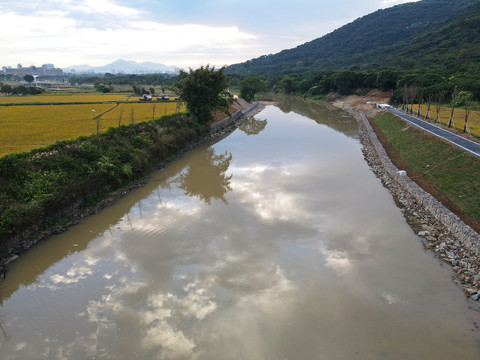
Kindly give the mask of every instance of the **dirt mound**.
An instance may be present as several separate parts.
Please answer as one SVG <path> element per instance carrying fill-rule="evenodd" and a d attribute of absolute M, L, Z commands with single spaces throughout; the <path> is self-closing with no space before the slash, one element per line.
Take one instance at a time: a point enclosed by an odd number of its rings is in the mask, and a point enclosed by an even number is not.
<path fill-rule="evenodd" d="M 236 99 L 235 99 L 232 105 L 232 106 L 238 110 L 246 110 L 252 106 L 252 105 L 242 98 L 238 98 Z"/>
<path fill-rule="evenodd" d="M 367 95 L 363 96 L 359 96 L 355 95 L 345 96 L 340 99 L 333 102 L 332 104 L 337 107 L 344 109 L 346 105 L 347 106 L 352 107 L 365 113 L 367 117 L 375 116 L 377 112 L 382 110 L 377 110 L 375 104 L 380 103 L 388 103 L 392 93 L 391 91 L 387 92 L 383 92 L 379 90 L 371 90 Z"/>

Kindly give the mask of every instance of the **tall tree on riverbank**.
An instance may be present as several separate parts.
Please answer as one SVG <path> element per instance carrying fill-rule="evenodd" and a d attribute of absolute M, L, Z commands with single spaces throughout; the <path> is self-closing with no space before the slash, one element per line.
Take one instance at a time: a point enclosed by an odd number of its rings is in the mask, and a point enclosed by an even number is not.
<path fill-rule="evenodd" d="M 452 99 L 451 106 L 451 112 L 447 127 L 448 125 L 449 129 L 452 125 L 452 123 L 455 127 L 453 118 L 454 114 L 454 111 L 457 105 L 460 93 L 460 91 L 456 85 L 453 91 L 452 90 L 451 99 Z"/>
<path fill-rule="evenodd" d="M 208 66 L 202 67 L 195 70 L 190 69 L 188 73 L 182 70 L 180 72 L 182 80 L 176 83 L 175 87 L 180 97 L 186 101 L 186 105 L 188 110 L 199 123 L 206 124 L 213 119 L 212 111 L 219 109 L 228 112 L 228 103 L 227 99 L 228 95 L 227 89 L 228 85 L 228 78 L 225 74 L 225 66 L 217 70 L 213 67 Z"/>
<path fill-rule="evenodd" d="M 416 99 L 418 103 L 417 116 L 421 116 L 421 113 L 422 107 L 424 103 L 424 95 L 425 89 L 423 88 L 418 88 L 416 96 Z"/>
<path fill-rule="evenodd" d="M 292 94 L 294 91 L 294 83 L 293 79 L 289 76 L 284 76 L 280 82 L 280 84 L 285 94 Z"/>
<path fill-rule="evenodd" d="M 427 97 L 427 109 L 426 113 L 424 117 L 425 120 L 429 118 L 431 106 L 434 98 L 433 94 L 429 94 Z"/>
<path fill-rule="evenodd" d="M 260 79 L 256 77 L 252 76 L 248 76 L 248 77 L 240 81 L 239 81 L 238 85 L 240 90 L 240 97 L 244 99 L 248 102 L 254 99 L 255 94 L 259 92 L 266 91 L 267 87 L 265 83 Z"/>
<path fill-rule="evenodd" d="M 407 111 L 409 111 L 413 114 L 414 110 L 413 111 L 413 106 L 418 93 L 418 87 L 413 85 L 405 88 L 407 100 Z M 410 104 L 410 110 L 408 108 L 408 104 Z"/>
<path fill-rule="evenodd" d="M 445 91 L 440 91 L 440 92 L 436 94 L 435 101 L 435 108 L 436 112 L 435 123 L 440 122 L 440 116 L 439 114 L 441 110 L 441 108 L 445 99 Z"/>
<path fill-rule="evenodd" d="M 466 133 L 468 132 L 470 135 L 470 130 L 468 124 L 468 119 L 471 112 L 473 106 L 471 101 L 472 95 L 471 93 L 467 92 L 465 94 L 465 101 L 464 108 L 465 112 L 464 123 L 464 127 L 463 132 Z"/>
<path fill-rule="evenodd" d="M 407 87 L 405 84 L 402 90 L 401 89 L 402 103 L 402 110 L 405 110 L 405 108 L 408 112 L 408 92 Z"/>

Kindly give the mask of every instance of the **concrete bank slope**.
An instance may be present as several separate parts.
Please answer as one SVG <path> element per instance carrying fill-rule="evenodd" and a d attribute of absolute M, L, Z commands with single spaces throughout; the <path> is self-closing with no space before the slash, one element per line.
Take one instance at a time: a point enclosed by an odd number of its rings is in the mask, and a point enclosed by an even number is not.
<path fill-rule="evenodd" d="M 241 118 L 255 115 L 257 113 L 262 110 L 265 106 L 257 102 L 245 109 L 239 110 L 235 112 L 232 116 L 224 118 L 223 120 L 215 123 L 211 125 L 211 132 L 215 132 L 221 129 L 231 126 Z"/>
<path fill-rule="evenodd" d="M 415 183 L 403 172 L 393 164 L 382 146 L 365 115 L 362 111 L 357 112 L 350 109 L 359 124 L 359 131 L 365 157 L 373 171 L 391 193 L 404 214 L 408 222 L 421 239 L 425 248 L 433 251 L 436 256 L 452 267 L 456 277 L 455 282 L 461 285 L 466 296 L 477 302 L 480 300 L 480 235 L 428 193 Z"/>

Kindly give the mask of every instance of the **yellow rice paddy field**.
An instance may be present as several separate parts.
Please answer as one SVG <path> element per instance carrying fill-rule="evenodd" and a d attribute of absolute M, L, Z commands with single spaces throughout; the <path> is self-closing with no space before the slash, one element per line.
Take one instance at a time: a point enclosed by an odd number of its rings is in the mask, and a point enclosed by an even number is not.
<path fill-rule="evenodd" d="M 0 96 L 0 104 L 37 103 L 69 103 L 92 102 L 114 102 L 137 101 L 139 100 L 140 96 L 136 95 L 132 96 L 128 93 L 108 93 L 104 94 L 96 93 L 63 93 L 61 94 L 44 94 L 40 95 L 14 96 Z M 175 97 L 170 97 L 171 100 L 175 100 Z"/>
<path fill-rule="evenodd" d="M 152 102 L 154 103 L 92 104 L 39 105 L 0 106 L 0 157 L 10 153 L 30 150 L 34 148 L 50 144 L 58 140 L 65 140 L 74 139 L 82 135 L 90 135 L 96 132 L 96 122 L 93 118 L 92 108 L 95 112 L 95 117 L 100 115 L 100 131 L 104 131 L 110 127 L 138 122 L 151 120 L 160 116 L 186 110 L 184 104 L 173 102 Z M 36 96 L 34 102 L 37 102 Z"/>
<path fill-rule="evenodd" d="M 22 96 L 12 96 L 0 97 L 0 104 L 13 103 L 15 104 L 20 103 L 62 103 L 91 102 L 98 102 L 121 101 L 128 101 L 130 94 L 120 93 L 94 94 L 96 93 L 67 93 L 63 94 L 53 94 Z M 134 96 L 133 100 L 138 100 L 138 96 Z"/>
<path fill-rule="evenodd" d="M 468 127 L 470 128 L 471 134 L 477 137 L 480 137 L 480 111 L 471 111 L 471 112 L 468 118 Z M 453 117 L 455 128 L 463 132 L 465 120 L 465 110 L 463 109 L 459 108 L 454 110 L 454 117 Z M 440 123 L 448 126 L 448 121 L 450 117 L 451 112 L 451 108 L 446 107 L 442 107 L 439 114 L 440 118 Z M 432 105 L 430 109 L 429 118 L 434 122 L 436 115 L 436 111 L 434 106 Z M 423 105 L 421 109 L 421 115 L 425 116 L 427 109 L 427 105 Z M 414 111 L 417 112 L 418 110 L 418 105 L 414 105 Z"/>

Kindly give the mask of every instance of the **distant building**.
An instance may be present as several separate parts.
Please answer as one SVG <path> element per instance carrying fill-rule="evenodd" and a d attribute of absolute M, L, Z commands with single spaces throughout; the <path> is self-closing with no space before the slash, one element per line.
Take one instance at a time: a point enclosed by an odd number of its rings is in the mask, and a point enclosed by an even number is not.
<path fill-rule="evenodd" d="M 8 67 L 4 66 L 2 68 L 2 73 L 7 74 L 11 74 L 21 76 L 27 75 L 54 76 L 63 75 L 62 69 L 54 67 L 54 64 L 44 64 L 40 67 L 31 66 L 29 67 L 24 67 L 20 64 L 18 64 L 16 69 L 9 66 Z"/>

